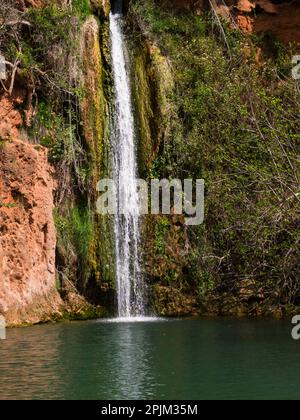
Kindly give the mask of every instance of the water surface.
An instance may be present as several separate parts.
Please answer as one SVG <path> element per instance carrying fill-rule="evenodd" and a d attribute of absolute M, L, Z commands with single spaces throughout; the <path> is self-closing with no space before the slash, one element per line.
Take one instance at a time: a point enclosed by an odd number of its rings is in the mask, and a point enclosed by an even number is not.
<path fill-rule="evenodd" d="M 168 321 L 125 323 L 96 321 L 91 322 L 47 325 L 8 330 L 6 341 L 0 341 L 0 399 L 185 399 L 298 399 L 300 395 L 300 342 L 291 340 L 291 326 L 289 322 L 266 320 L 253 321 L 245 320 L 208 320 L 197 319 Z"/>

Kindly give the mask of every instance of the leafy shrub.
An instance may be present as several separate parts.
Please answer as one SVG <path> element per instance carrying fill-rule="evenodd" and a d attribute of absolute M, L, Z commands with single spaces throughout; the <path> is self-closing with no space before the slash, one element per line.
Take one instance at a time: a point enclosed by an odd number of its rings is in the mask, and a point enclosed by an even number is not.
<path fill-rule="evenodd" d="M 274 40 L 268 40 L 274 47 L 265 49 L 267 39 L 256 37 L 246 37 L 236 30 L 232 30 L 223 22 L 222 32 L 213 15 L 197 17 L 190 13 L 178 13 L 168 10 L 151 0 L 132 0 L 131 13 L 136 16 L 147 37 L 156 42 L 171 63 L 175 85 L 170 110 L 170 135 L 165 139 L 164 148 L 156 161 L 155 174 L 165 177 L 206 179 L 206 216 L 204 225 L 189 229 L 192 250 L 189 263 L 189 275 L 192 281 L 197 280 L 199 293 L 202 294 L 214 287 L 223 290 L 237 290 L 242 279 L 253 279 L 263 286 L 272 296 L 279 287 L 281 301 L 294 300 L 300 292 L 299 215 L 299 181 L 300 125 L 299 114 L 300 94 L 290 76 L 290 64 L 293 47 L 284 47 Z M 257 59 L 259 48 L 267 52 Z M 164 163 L 158 168 L 159 161 Z"/>

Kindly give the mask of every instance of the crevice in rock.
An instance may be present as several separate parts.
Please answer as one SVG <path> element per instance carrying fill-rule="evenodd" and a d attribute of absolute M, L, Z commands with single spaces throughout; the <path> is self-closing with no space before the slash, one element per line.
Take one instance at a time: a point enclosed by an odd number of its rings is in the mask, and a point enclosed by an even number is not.
<path fill-rule="evenodd" d="M 11 193 L 14 200 L 15 201 L 20 204 L 27 210 L 31 209 L 33 207 L 32 204 L 30 204 L 28 200 L 23 193 L 22 193 L 18 190 L 17 189 L 13 189 Z"/>
<path fill-rule="evenodd" d="M 269 0 L 272 2 L 270 3 L 276 4 L 291 3 L 293 3 L 294 0 Z"/>
<path fill-rule="evenodd" d="M 47 223 L 43 226 L 42 230 L 44 237 L 44 244 L 47 244 L 48 240 L 48 223 Z"/>
<path fill-rule="evenodd" d="M 111 9 L 113 13 L 120 13 L 126 15 L 128 11 L 129 7 L 130 0 L 111 0 Z"/>

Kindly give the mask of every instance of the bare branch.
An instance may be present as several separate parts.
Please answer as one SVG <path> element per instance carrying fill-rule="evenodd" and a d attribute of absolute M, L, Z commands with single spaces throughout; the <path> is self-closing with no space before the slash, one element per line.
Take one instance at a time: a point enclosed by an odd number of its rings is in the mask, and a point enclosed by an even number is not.
<path fill-rule="evenodd" d="M 20 62 L 17 58 L 14 64 L 12 72 L 11 79 L 10 87 L 8 91 L 9 95 L 12 95 L 13 90 L 15 81 L 16 74 L 18 67 L 20 63 Z"/>

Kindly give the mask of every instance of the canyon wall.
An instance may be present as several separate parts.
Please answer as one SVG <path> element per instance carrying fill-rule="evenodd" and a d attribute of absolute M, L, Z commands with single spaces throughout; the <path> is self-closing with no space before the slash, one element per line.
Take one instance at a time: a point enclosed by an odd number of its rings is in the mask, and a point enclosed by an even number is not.
<path fill-rule="evenodd" d="M 298 0 L 285 1 L 259 0 L 239 0 L 229 3 L 228 9 L 225 8 L 220 1 L 217 5 L 221 13 L 225 15 L 231 13 L 235 19 L 240 28 L 247 33 L 264 33 L 269 32 L 276 36 L 277 39 L 285 43 L 292 42 L 300 42 L 300 4 Z"/>
<path fill-rule="evenodd" d="M 24 323 L 45 321 L 59 311 L 62 303 L 55 287 L 55 258 L 56 236 L 53 218 L 53 211 L 54 207 L 53 196 L 55 185 L 53 168 L 49 165 L 47 150 L 39 145 L 29 144 L 27 140 L 23 140 L 19 130 L 22 120 L 20 115 L 17 111 L 11 110 L 13 103 L 7 98 L 2 98 L 0 105 L 0 124 L 1 138 L 5 138 L 0 147 L 0 304 L 0 311 L 6 318 L 10 325 Z"/>
<path fill-rule="evenodd" d="M 167 7 L 174 7 L 178 10 L 192 10 L 199 14 L 204 12 L 213 8 L 221 17 L 232 22 L 234 28 L 236 25 L 246 33 L 264 33 L 269 32 L 277 37 L 277 39 L 285 43 L 292 42 L 300 42 L 300 2 L 296 0 L 201 0 L 175 0 L 171 2 L 160 2 Z"/>

